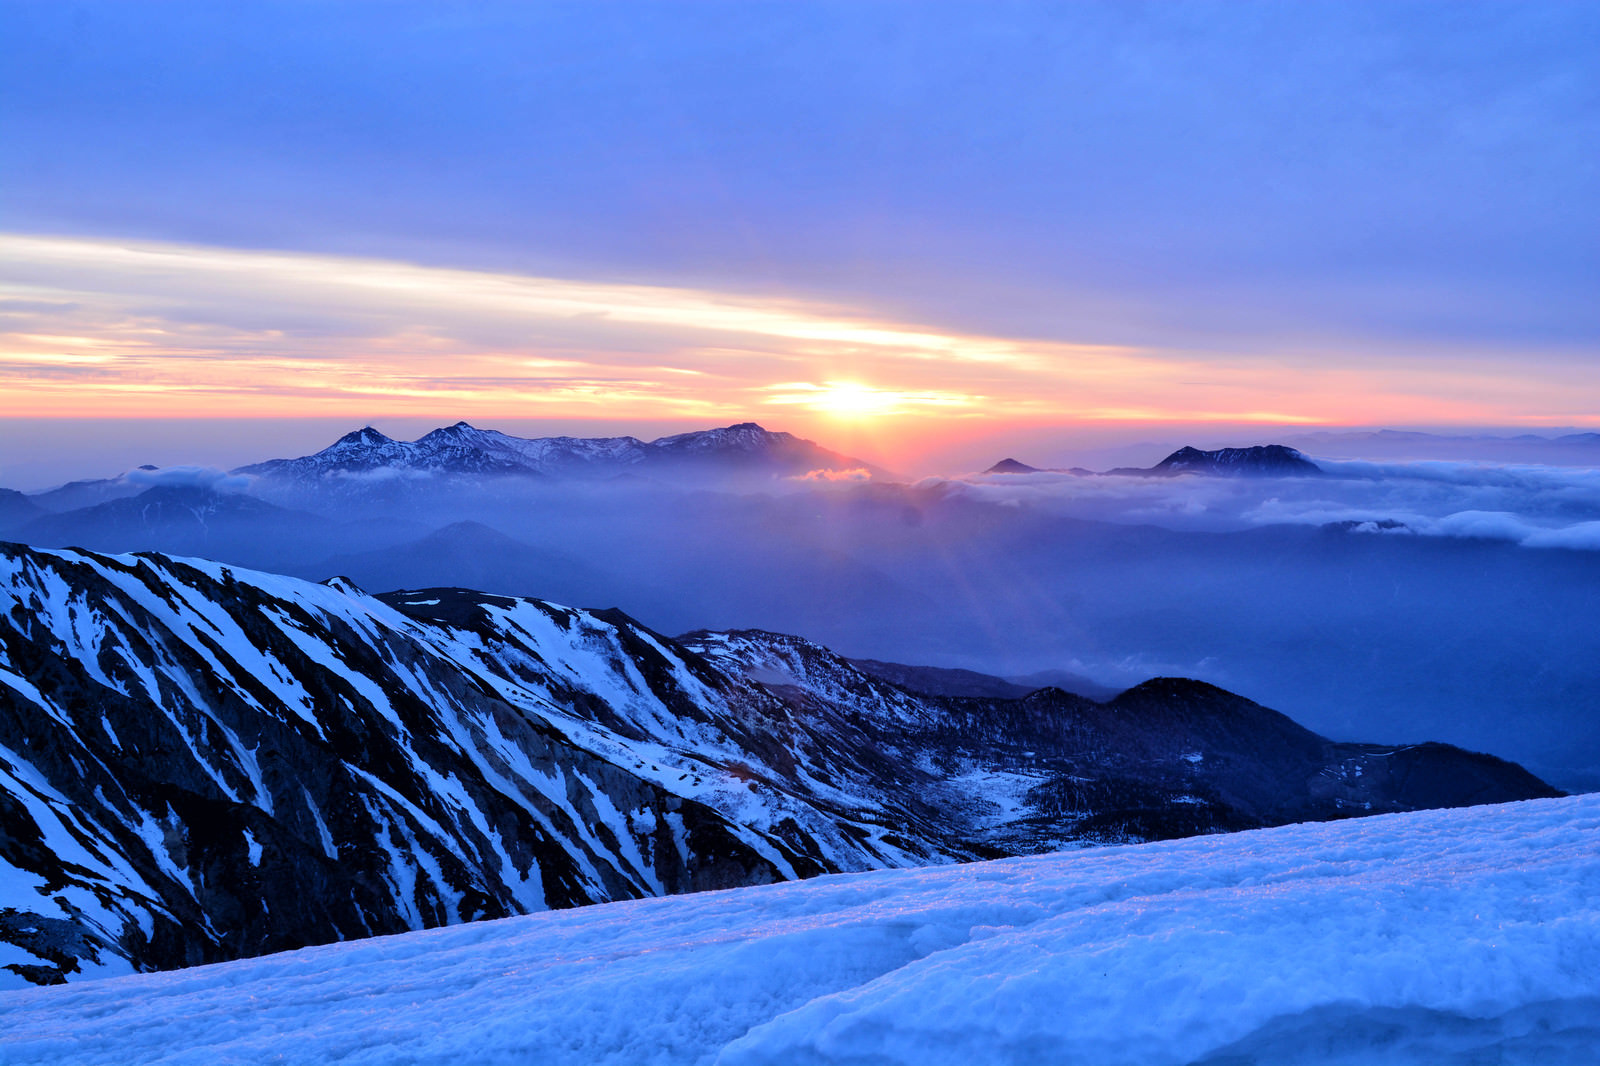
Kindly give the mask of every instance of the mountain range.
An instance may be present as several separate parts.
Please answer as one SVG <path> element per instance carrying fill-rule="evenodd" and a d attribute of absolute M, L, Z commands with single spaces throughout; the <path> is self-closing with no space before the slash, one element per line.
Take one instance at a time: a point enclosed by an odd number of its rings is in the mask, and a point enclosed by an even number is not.
<path fill-rule="evenodd" d="M 207 561 L 0 547 L 0 935 L 6 973 L 36 983 L 245 957 L 311 944 L 580 904 L 801 878 L 825 872 L 922 865 L 1365 814 L 1559 794 L 1516 765 L 1441 744 L 1382 746 L 1332 742 L 1251 701 L 1197 681 L 1157 678 L 1101 703 L 1050 688 L 1016 696 L 942 696 L 891 683 L 802 638 L 757 631 L 696 632 L 672 641 L 621 614 L 447 588 L 369 596 L 343 578 L 316 584 Z"/>
<path fill-rule="evenodd" d="M 1600 628 L 1584 623 L 1600 609 L 1600 551 L 1525 549 L 1495 536 L 1518 521 L 1495 511 L 1534 507 L 1528 528 L 1564 524 L 1578 548 L 1595 510 L 1582 479 L 1495 468 L 1334 469 L 1324 477 L 1144 476 L 982 478 L 895 483 L 854 465 L 857 460 L 801 441 L 801 460 L 774 467 L 786 435 L 729 427 L 685 438 L 702 457 L 683 467 L 645 461 L 610 476 L 451 473 L 379 463 L 418 444 L 370 437 L 293 461 L 308 477 L 252 475 L 198 467 L 134 468 L 123 475 L 25 495 L 0 493 L 0 539 L 105 552 L 162 551 L 320 581 L 339 573 L 374 591 L 444 585 L 586 605 L 616 605 L 658 631 L 749 628 L 803 634 L 856 659 L 923 664 L 1056 684 L 1083 695 L 1104 695 L 1157 675 L 1197 677 L 1282 709 L 1326 736 L 1417 742 L 1431 737 L 1513 758 L 1564 789 L 1600 788 Z M 740 466 L 738 441 L 762 461 Z M 374 466 L 344 470 L 364 453 Z M 1429 518 L 1464 509 L 1447 524 Z"/>
<path fill-rule="evenodd" d="M 28 495 L 0 488 L 0 530 L 13 529 L 44 514 L 76 511 L 139 495 L 156 487 L 208 489 L 227 495 L 247 494 L 292 508 L 383 503 L 427 486 L 435 492 L 506 491 L 519 485 L 627 480 L 673 486 L 758 487 L 811 476 L 889 478 L 890 473 L 865 461 L 828 450 L 811 441 L 749 423 L 675 435 L 647 442 L 629 436 L 606 438 L 521 438 L 461 422 L 434 430 L 414 441 L 396 441 L 370 426 L 350 432 L 316 453 L 291 459 L 270 459 L 225 472 L 198 468 L 141 466 L 115 477 L 79 480 Z"/>
<path fill-rule="evenodd" d="M 267 496 L 314 486 L 324 489 L 342 483 L 346 488 L 424 476 L 598 479 L 631 476 L 677 482 L 709 476 L 759 481 L 803 476 L 817 472 L 859 471 L 866 476 L 884 476 L 885 472 L 857 459 L 824 449 L 811 441 L 749 423 L 670 436 L 646 443 L 630 436 L 606 438 L 521 438 L 473 427 L 464 421 L 433 431 L 412 442 L 394 441 L 370 426 L 350 433 L 318 453 L 294 459 L 272 460 L 242 467 L 232 472 L 255 479 L 254 491 Z"/>

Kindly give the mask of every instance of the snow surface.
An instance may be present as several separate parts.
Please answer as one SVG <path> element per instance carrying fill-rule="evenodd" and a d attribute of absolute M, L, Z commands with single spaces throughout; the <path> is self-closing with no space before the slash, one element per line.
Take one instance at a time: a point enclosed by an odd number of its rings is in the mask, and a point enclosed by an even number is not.
<path fill-rule="evenodd" d="M 228 964 L 0 994 L 0 1063 L 58 1064 L 406 1063 L 410 1064 L 895 1063 L 1291 1064 L 1592 1063 L 1600 1059 L 1600 794 L 1462 810 L 1425 812 L 939 868 L 838 875 L 798 883 L 617 903 L 316 948 Z"/>

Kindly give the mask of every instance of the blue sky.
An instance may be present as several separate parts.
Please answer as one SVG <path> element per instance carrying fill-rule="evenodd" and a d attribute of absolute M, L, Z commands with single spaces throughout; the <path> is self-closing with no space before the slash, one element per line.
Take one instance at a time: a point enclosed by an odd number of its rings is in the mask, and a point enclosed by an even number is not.
<path fill-rule="evenodd" d="M 412 378 L 449 377 L 431 358 L 473 360 L 488 351 L 614 368 L 618 349 L 651 354 L 628 363 L 643 413 L 709 419 L 768 403 L 778 386 L 846 382 L 909 398 L 892 410 L 942 414 L 958 396 L 968 417 L 1027 399 L 1029 419 L 1283 417 L 1303 421 L 1586 425 L 1600 405 L 1593 372 L 1600 336 L 1600 152 L 1600 5 L 1547 3 L 739 4 L 54 3 L 0 4 L 0 234 L 81 240 L 79 260 L 103 261 L 100 242 L 196 251 L 183 269 L 138 269 L 138 284 L 31 259 L 38 245 L 15 246 L 4 264 L 0 327 L 28 339 L 0 369 L 15 397 L 35 389 L 38 413 L 152 417 L 196 411 L 114 391 L 118 382 L 164 380 L 155 366 L 218 367 L 214 395 L 238 398 L 240 375 L 273 379 L 272 367 L 236 362 L 252 339 L 303 365 L 403 359 Z M 516 320 L 472 333 L 455 318 L 406 319 L 405 307 L 281 297 L 275 279 L 306 264 L 354 261 L 676 291 L 943 337 L 1037 347 L 1003 373 L 917 356 L 886 365 L 875 349 L 742 339 L 733 349 L 760 351 L 734 368 L 723 338 L 562 333 Z M 299 254 L 227 296 L 193 291 L 218 252 Z M 319 413 L 383 414 L 394 402 L 340 380 L 320 400 Z M 481 395 L 448 390 L 392 413 L 495 413 Z M 133 328 L 181 339 L 121 370 Z M 703 409 L 673 398 L 671 372 L 702 375 Z M 1075 369 L 1084 351 L 1118 353 L 1097 377 Z M 537 407 L 547 417 L 595 415 L 576 400 Z M 81 358 L 51 364 L 39 337 L 61 350 Z M 257 414 L 283 413 L 257 388 Z M 37 382 L 73 378 L 70 395 Z"/>

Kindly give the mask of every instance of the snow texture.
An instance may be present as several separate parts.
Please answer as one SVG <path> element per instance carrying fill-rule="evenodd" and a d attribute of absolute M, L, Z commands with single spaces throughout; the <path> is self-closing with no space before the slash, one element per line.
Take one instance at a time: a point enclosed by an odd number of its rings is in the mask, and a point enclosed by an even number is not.
<path fill-rule="evenodd" d="M 889 1063 L 1281 1064 L 1594 1063 L 1600 1049 L 1600 798 L 1597 794 L 933 868 L 827 876 L 803 882 L 610 904 L 315 948 L 227 964 L 0 994 L 0 1059 L 10 1066 L 255 1063 L 432 1064 Z"/>

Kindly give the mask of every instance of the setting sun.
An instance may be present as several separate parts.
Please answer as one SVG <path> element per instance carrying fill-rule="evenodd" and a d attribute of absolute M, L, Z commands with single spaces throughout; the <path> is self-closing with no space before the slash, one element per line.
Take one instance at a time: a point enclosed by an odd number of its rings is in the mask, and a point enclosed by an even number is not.
<path fill-rule="evenodd" d="M 890 412 L 896 407 L 899 397 L 896 393 L 879 390 L 855 382 L 831 382 L 825 384 L 814 400 L 813 406 L 837 417 L 844 418 L 857 418 L 880 415 Z"/>
<path fill-rule="evenodd" d="M 972 406 L 985 397 L 951 391 L 907 390 L 884 389 L 858 382 L 829 380 L 821 383 L 791 382 L 767 387 L 767 404 L 796 406 L 840 420 L 853 421 L 934 409 L 948 410 Z"/>

